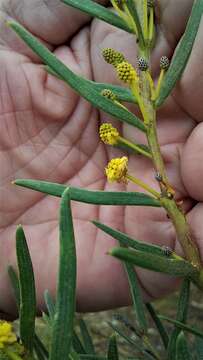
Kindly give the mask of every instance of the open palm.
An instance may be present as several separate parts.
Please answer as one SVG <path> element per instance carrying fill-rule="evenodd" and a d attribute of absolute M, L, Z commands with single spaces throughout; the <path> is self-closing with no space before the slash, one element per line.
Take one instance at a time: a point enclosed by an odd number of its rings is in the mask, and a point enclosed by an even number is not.
<path fill-rule="evenodd" d="M 123 185 L 109 185 L 104 175 L 104 167 L 115 154 L 120 154 L 116 150 L 105 146 L 99 141 L 98 127 L 101 122 L 110 120 L 107 116 L 95 110 L 62 82 L 47 74 L 39 60 L 4 24 L 4 19 L 8 15 L 18 20 L 37 36 L 66 64 L 79 74 L 96 81 L 109 82 L 117 82 L 111 67 L 105 64 L 100 54 L 101 48 L 112 47 L 123 52 L 131 62 L 135 64 L 134 41 L 132 36 L 96 20 L 87 25 L 88 18 L 54 0 L 44 1 L 32 1 L 32 5 L 20 0 L 13 0 L 9 2 L 0 1 L 2 16 L 0 26 L 0 160 L 1 167 L 0 180 L 1 185 L 0 202 L 1 217 L 0 222 L 1 259 L 0 264 L 0 287 L 1 297 L 0 308 L 8 311 L 12 311 L 13 303 L 7 273 L 7 263 L 15 264 L 15 249 L 14 245 L 16 225 L 22 223 L 27 237 L 34 265 L 37 286 L 39 305 L 43 303 L 43 291 L 47 288 L 55 294 L 58 245 L 58 216 L 59 200 L 36 192 L 15 187 L 10 182 L 17 178 L 30 178 L 44 180 L 99 190 L 125 190 Z M 114 240 L 96 229 L 89 220 L 97 219 L 138 239 L 164 245 L 168 245 L 180 251 L 172 225 L 163 210 L 150 208 L 115 207 L 97 206 L 73 203 L 73 211 L 78 259 L 78 285 L 77 298 L 79 310 L 94 310 L 124 305 L 130 302 L 128 287 L 125 274 L 120 263 L 106 255 L 107 250 L 116 244 Z M 200 120 L 202 112 L 201 93 L 202 87 L 200 73 L 203 74 L 202 59 L 203 53 L 200 42 L 201 29 L 190 61 L 180 84 L 159 114 L 158 127 L 161 148 L 170 180 L 177 192 L 177 197 L 183 201 L 194 236 L 202 250 L 201 239 L 203 232 L 201 219 L 203 211 L 201 203 L 203 192 L 200 185 L 203 168 L 201 162 L 201 137 L 203 130 Z M 171 56 L 184 27 L 193 2 L 188 0 L 178 7 L 175 1 L 162 1 L 162 9 L 158 14 L 162 17 L 164 25 L 158 28 L 158 42 L 153 54 L 154 75 L 157 76 L 159 59 L 162 55 Z M 146 299 L 159 297 L 175 287 L 175 281 L 167 277 L 137 268 L 138 275 Z M 129 163 L 131 172 L 153 186 L 157 187 L 151 162 L 138 156 L 132 156 Z M 143 141 L 143 134 L 125 125 L 121 130 L 126 137 Z M 126 190 L 140 190 L 128 183 Z M 176 23 L 180 12 L 182 22 Z"/>

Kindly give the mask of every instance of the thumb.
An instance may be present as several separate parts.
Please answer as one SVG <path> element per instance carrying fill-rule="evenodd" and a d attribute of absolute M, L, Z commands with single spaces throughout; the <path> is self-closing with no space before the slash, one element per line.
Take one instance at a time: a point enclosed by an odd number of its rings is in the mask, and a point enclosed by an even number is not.
<path fill-rule="evenodd" d="M 53 45 L 58 45 L 63 43 L 68 40 L 76 32 L 80 29 L 80 27 L 89 21 L 90 17 L 83 13 L 64 4 L 59 0 L 34 0 L 30 1 L 18 0 L 2 0 L 0 3 L 0 11 L 1 15 L 0 22 L 0 42 L 4 45 L 6 44 L 12 47 L 12 43 L 16 42 L 16 38 L 14 34 L 10 34 L 6 28 L 5 21 L 6 17 L 10 17 L 21 23 L 24 26 L 37 37 L 46 42 Z M 98 3 L 105 5 L 106 0 L 97 0 Z"/>

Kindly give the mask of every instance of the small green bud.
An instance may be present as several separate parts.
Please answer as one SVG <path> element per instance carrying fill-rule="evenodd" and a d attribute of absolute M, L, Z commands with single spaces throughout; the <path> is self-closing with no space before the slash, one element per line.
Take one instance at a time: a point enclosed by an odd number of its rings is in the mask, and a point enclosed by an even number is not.
<path fill-rule="evenodd" d="M 154 7 L 155 5 L 155 0 L 148 0 L 147 3 L 148 7 Z"/>
<path fill-rule="evenodd" d="M 155 179 L 159 182 L 162 182 L 163 180 L 162 175 L 161 174 L 157 172 L 155 175 Z"/>
<path fill-rule="evenodd" d="M 170 62 L 167 56 L 162 56 L 160 60 L 160 68 L 164 70 L 167 70 L 169 68 Z"/>
<path fill-rule="evenodd" d="M 105 89 L 101 91 L 101 95 L 113 101 L 115 101 L 117 98 L 115 94 L 109 89 Z"/>
<path fill-rule="evenodd" d="M 170 257 L 173 253 L 173 251 L 170 247 L 166 246 L 162 246 L 163 253 L 166 257 Z"/>
<path fill-rule="evenodd" d="M 102 54 L 105 61 L 110 64 L 116 66 L 120 63 L 126 60 L 123 54 L 111 48 L 106 48 L 102 50 Z"/>
<path fill-rule="evenodd" d="M 147 61 L 147 60 L 142 57 L 138 59 L 138 67 L 140 71 L 147 71 L 148 67 L 149 69 L 149 65 Z"/>
<path fill-rule="evenodd" d="M 172 199 L 174 198 L 174 194 L 172 192 L 168 191 L 167 194 L 167 198 L 171 200 Z"/>
<path fill-rule="evenodd" d="M 117 6 L 122 7 L 122 5 L 126 3 L 126 0 L 114 0 L 114 2 L 115 2 Z"/>

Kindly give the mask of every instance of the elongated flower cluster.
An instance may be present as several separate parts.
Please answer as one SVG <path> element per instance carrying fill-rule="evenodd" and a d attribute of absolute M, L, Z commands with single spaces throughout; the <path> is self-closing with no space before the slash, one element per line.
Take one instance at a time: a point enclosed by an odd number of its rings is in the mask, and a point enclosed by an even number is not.
<path fill-rule="evenodd" d="M 127 181 L 127 176 L 126 178 L 128 167 L 128 158 L 124 156 L 124 157 L 119 158 L 115 158 L 110 161 L 105 169 L 105 171 L 107 178 L 109 182 L 113 182 L 117 181 L 118 182 L 122 182 L 126 183 Z"/>
<path fill-rule="evenodd" d="M 121 62 L 123 63 L 118 64 L 117 69 L 117 74 L 119 79 L 126 83 L 130 83 L 129 84 L 136 80 L 138 77 L 136 71 L 133 66 L 129 63 L 125 61 Z"/>
<path fill-rule="evenodd" d="M 3 348 L 4 348 L 4 346 L 8 344 L 12 344 L 16 342 L 17 340 L 15 333 L 13 332 L 11 323 L 4 321 L 0 321 L 0 349 Z"/>
<path fill-rule="evenodd" d="M 105 48 L 104 50 L 103 48 L 102 54 L 105 61 L 109 64 L 116 66 L 120 63 L 126 60 L 123 54 L 122 53 L 115 50 L 111 48 Z"/>
<path fill-rule="evenodd" d="M 117 129 L 113 127 L 110 123 L 105 123 L 100 126 L 99 133 L 101 139 L 105 144 L 112 145 L 116 145 L 118 143 L 119 133 Z"/>

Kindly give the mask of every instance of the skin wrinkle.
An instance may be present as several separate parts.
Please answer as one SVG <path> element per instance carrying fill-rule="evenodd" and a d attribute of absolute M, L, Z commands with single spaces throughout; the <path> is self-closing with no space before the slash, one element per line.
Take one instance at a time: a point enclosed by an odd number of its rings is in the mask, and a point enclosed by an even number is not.
<path fill-rule="evenodd" d="M 29 160 L 29 163 L 22 166 L 20 172 L 21 172 L 26 168 L 28 164 L 29 164 L 30 167 L 31 165 L 34 160 L 35 162 L 36 158 L 42 155 L 44 151 L 47 151 L 47 147 L 49 146 L 52 141 L 55 141 L 55 139 L 52 139 L 48 145 L 46 143 L 46 147 L 32 159 L 32 162 Z M 78 136 L 74 142 L 70 144 L 70 147 L 69 147 L 71 150 L 69 155 L 71 158 L 71 152 L 76 150 L 77 149 L 77 145 L 80 141 L 80 136 Z M 86 155 L 86 160 L 82 167 L 80 169 L 81 172 L 85 166 L 86 166 L 87 162 L 92 161 L 94 165 L 100 170 L 101 170 L 96 163 L 95 164 L 92 160 L 92 158 L 88 159 L 89 154 Z M 7 226 L 11 225 L 14 221 L 16 223 L 18 218 L 19 220 L 23 215 L 25 212 L 26 214 L 30 207 L 29 205 L 27 208 L 25 208 L 24 212 L 20 213 L 20 216 L 18 213 L 18 217 L 15 219 L 9 224 L 7 224 Z M 63 157 L 60 159 L 60 163 L 56 165 L 59 167 L 60 164 L 63 163 L 64 159 L 67 158 L 68 154 L 69 153 L 65 153 Z M 56 170 L 55 168 L 48 174 L 47 175 L 47 181 L 55 171 Z M 33 204 L 31 206 L 36 204 L 43 199 L 44 195 Z M 80 154 L 80 147 L 78 147 L 78 151 Z M 99 180 L 101 179 L 96 179 L 96 183 Z M 83 150 L 83 155 L 85 155 L 84 151 Z M 87 184 L 87 186 L 90 186 L 90 184 Z M 62 130 L 60 129 L 58 133 Z M 16 178 L 16 176 L 12 176 L 15 178 Z M 93 155 L 91 156 L 94 156 L 94 152 Z M 69 179 L 65 180 L 68 181 L 68 180 Z M 17 178 L 19 177 L 18 175 Z M 72 150 L 71 148 L 72 146 Z"/>

